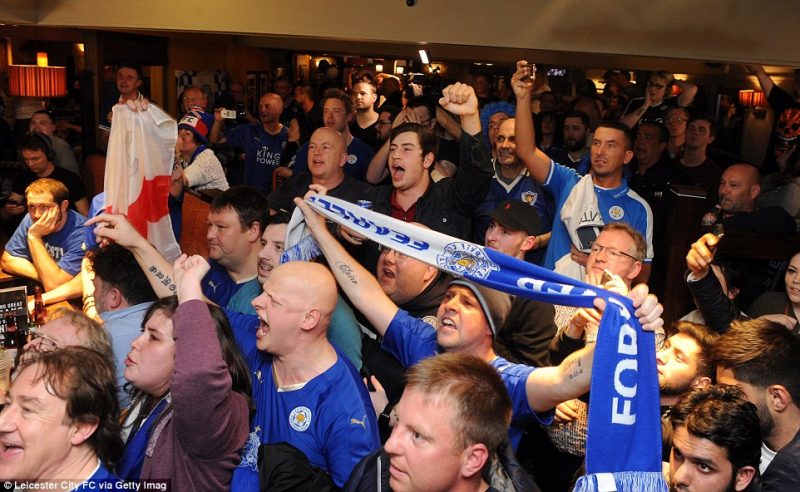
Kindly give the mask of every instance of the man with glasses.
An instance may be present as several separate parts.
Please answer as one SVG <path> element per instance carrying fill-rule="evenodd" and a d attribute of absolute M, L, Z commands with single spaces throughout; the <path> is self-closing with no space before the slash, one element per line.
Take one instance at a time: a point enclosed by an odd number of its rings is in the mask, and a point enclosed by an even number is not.
<path fill-rule="evenodd" d="M 436 328 L 438 327 L 436 316 L 440 304 L 448 287 L 451 277 L 438 269 L 390 248 L 382 247 L 375 272 L 375 276 L 383 292 L 401 309 L 408 311 L 411 316 L 424 321 Z M 391 353 L 380 349 L 382 337 L 375 327 L 362 338 L 362 349 L 363 361 L 369 373 L 375 376 L 386 391 L 388 402 L 392 405 L 398 401 L 403 392 L 405 368 Z M 384 419 L 379 419 L 382 433 L 388 431 Z M 414 224 L 420 227 L 427 228 L 421 224 Z M 389 414 L 384 408 L 383 414 Z"/>
<path fill-rule="evenodd" d="M 400 108 L 386 104 L 383 104 L 380 109 L 378 119 L 376 122 L 375 126 L 380 144 L 388 141 L 394 120 L 400 112 Z"/>
<path fill-rule="evenodd" d="M 69 208 L 68 191 L 64 184 L 54 179 L 45 178 L 34 181 L 27 188 L 25 194 L 29 213 L 24 218 L 6 245 L 0 263 L 4 271 L 10 274 L 24 277 L 40 282 L 45 291 L 50 291 L 68 282 L 79 272 L 84 254 L 82 246 L 84 236 L 83 225 L 87 218 Z"/>
<path fill-rule="evenodd" d="M 557 424 L 544 429 L 545 435 L 537 429 L 532 429 L 520 443 L 519 457 L 523 464 L 536 463 L 535 469 L 547 470 L 547 475 L 537 474 L 534 478 L 561 488 L 566 487 L 584 459 L 586 433 L 588 417 L 588 407 L 584 398 L 574 398 L 557 405 L 555 414 Z M 641 270 L 646 248 L 645 240 L 639 232 L 624 222 L 614 222 L 604 226 L 591 248 L 587 260 L 585 282 L 618 291 L 628 291 Z M 558 330 L 549 347 L 549 362 L 554 365 L 562 362 L 571 354 L 596 341 L 600 313 L 594 309 L 582 309 L 559 305 L 555 309 L 555 324 Z M 658 327 L 656 337 L 663 335 L 663 329 Z"/>
<path fill-rule="evenodd" d="M 517 113 L 516 122 L 516 152 L 534 179 L 553 194 L 559 214 L 555 219 L 543 266 L 579 280 L 584 277 L 588 253 L 602 226 L 609 223 L 625 221 L 647 238 L 647 254 L 638 258 L 646 263 L 642 269 L 642 282 L 647 280 L 653 255 L 652 244 L 653 217 L 650 207 L 643 198 L 629 188 L 623 169 L 633 158 L 633 140 L 629 128 L 619 122 L 606 122 L 599 125 L 593 134 L 590 154 L 591 166 L 589 174 L 582 177 L 573 169 L 557 163 L 536 147 L 536 138 L 532 118 L 528 111 Z M 532 84 L 523 77 L 531 75 L 526 61 L 519 61 L 517 71 L 512 78 L 512 87 L 516 95 L 518 107 L 526 107 L 530 104 Z"/>
<path fill-rule="evenodd" d="M 364 182 L 367 169 L 374 154 L 372 148 L 363 141 L 353 136 L 350 131 L 350 124 L 354 117 L 353 102 L 347 94 L 338 89 L 328 89 L 322 101 L 324 126 L 337 131 L 344 137 L 346 144 L 347 156 L 344 166 L 344 174 Z M 294 173 L 310 171 L 308 157 L 309 143 L 305 143 L 296 153 L 296 159 L 292 169 Z"/>
<path fill-rule="evenodd" d="M 696 85 L 685 81 L 674 79 L 673 74 L 663 71 L 654 71 L 649 77 L 644 97 L 631 100 L 620 121 L 633 129 L 641 122 L 648 121 L 655 121 L 663 124 L 667 110 L 672 107 L 687 107 L 691 105 L 698 90 Z M 673 84 L 680 89 L 680 93 L 677 97 L 672 95 Z"/>
<path fill-rule="evenodd" d="M 633 281 L 641 271 L 646 249 L 645 240 L 639 232 L 623 221 L 605 225 L 594 242 L 587 258 L 585 281 L 593 285 L 603 286 L 616 277 L 621 280 L 627 290 L 631 288 Z M 588 320 L 572 317 L 577 308 L 556 306 L 556 324 L 559 330 L 550 349 L 565 355 L 574 351 L 576 344 L 582 347 Z M 586 338 L 593 339 L 597 332 L 586 334 Z M 556 348 L 565 343 L 564 347 Z"/>
<path fill-rule="evenodd" d="M 665 124 L 670 136 L 667 147 L 668 156 L 672 159 L 677 159 L 683 155 L 686 135 L 687 124 L 689 120 L 689 111 L 685 108 L 679 107 L 669 108 L 666 114 Z"/>
<path fill-rule="evenodd" d="M 79 311 L 74 311 L 67 308 L 60 308 L 51 315 L 49 321 L 37 329 L 30 341 L 24 347 L 24 353 L 37 352 L 49 352 L 67 347 L 78 346 L 89 348 L 106 356 L 108 360 L 113 361 L 111 338 L 107 330 L 102 326 Z"/>
<path fill-rule="evenodd" d="M 207 109 L 208 103 L 208 99 L 206 94 L 202 89 L 193 86 L 189 86 L 182 92 L 182 100 L 180 101 L 181 107 L 181 115 L 188 113 L 193 109 L 198 108 L 204 111 Z"/>

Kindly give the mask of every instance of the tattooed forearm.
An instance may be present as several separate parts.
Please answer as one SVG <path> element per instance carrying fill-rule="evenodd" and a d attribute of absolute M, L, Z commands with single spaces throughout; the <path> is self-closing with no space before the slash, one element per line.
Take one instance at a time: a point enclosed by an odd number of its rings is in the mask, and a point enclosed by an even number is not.
<path fill-rule="evenodd" d="M 357 285 L 358 283 L 356 278 L 351 267 L 345 263 L 341 262 L 336 262 L 335 266 L 348 278 L 353 285 Z"/>
<path fill-rule="evenodd" d="M 176 286 L 170 277 L 162 272 L 155 266 L 151 265 L 148 270 L 153 276 L 159 280 L 159 282 L 168 288 L 171 293 L 176 293 Z"/>
<path fill-rule="evenodd" d="M 577 357 L 573 359 L 566 361 L 565 371 L 569 380 L 573 380 L 584 374 L 584 368 L 582 364 L 582 357 Z"/>

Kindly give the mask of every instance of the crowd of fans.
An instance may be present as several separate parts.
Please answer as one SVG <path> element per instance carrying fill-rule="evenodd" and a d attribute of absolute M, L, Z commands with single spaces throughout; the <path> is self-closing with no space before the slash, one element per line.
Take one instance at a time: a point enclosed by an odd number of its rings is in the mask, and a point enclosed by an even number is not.
<path fill-rule="evenodd" d="M 625 71 L 607 71 L 602 95 L 586 77 L 576 77 L 572 94 L 557 94 L 533 65 L 520 61 L 508 80 L 481 74 L 468 83 L 427 80 L 421 85 L 366 70 L 315 86 L 278 77 L 250 114 L 241 83 L 229 84 L 230 95 L 209 105 L 208 95 L 195 86 L 183 90 L 168 209 L 179 220 L 185 189 L 217 190 L 207 217 L 208 258 L 183 255 L 171 262 L 122 215 L 104 212 L 103 196 L 88 197 L 71 146 L 57 135 L 51 113 L 37 110 L 17 150 L 25 165 L 6 194 L 0 215 L 9 236 L 0 263 L 5 272 L 42 284 L 44 302 L 83 301 L 80 309 L 58 312 L 31 337 L 6 388 L 0 420 L 0 481 L 51 482 L 64 490 L 90 490 L 90 484 L 143 480 L 165 481 L 175 490 L 391 490 L 568 491 L 585 471 L 590 379 L 603 307 L 577 308 L 512 296 L 448 274 L 397 249 L 378 246 L 356 231 L 324 221 L 303 197 L 328 195 L 414 225 L 419 234 L 441 232 L 630 298 L 644 332 L 655 332 L 664 476 L 674 491 L 800 490 L 800 323 L 800 250 L 795 243 L 800 222 L 800 78 L 792 94 L 775 85 L 761 67 L 750 66 L 778 117 L 774 142 L 763 163 L 712 160 L 718 121 L 692 107 L 699 87 L 661 71 L 634 85 Z M 707 214 L 692 219 L 709 229 L 690 246 L 683 266 L 666 262 L 675 234 L 667 224 L 676 202 L 674 187 L 697 190 Z M 716 259 L 718 245 L 736 231 L 767 235 L 789 243 L 793 255 L 770 263 Z M 680 267 L 698 309 L 665 326 L 656 293 L 664 291 L 665 269 Z M 112 133 L 118 111 L 147 111 L 139 67 L 125 63 L 116 70 L 117 105 L 101 114 Z M 303 217 L 320 259 L 282 262 L 281 256 L 294 245 L 292 215 Z"/>

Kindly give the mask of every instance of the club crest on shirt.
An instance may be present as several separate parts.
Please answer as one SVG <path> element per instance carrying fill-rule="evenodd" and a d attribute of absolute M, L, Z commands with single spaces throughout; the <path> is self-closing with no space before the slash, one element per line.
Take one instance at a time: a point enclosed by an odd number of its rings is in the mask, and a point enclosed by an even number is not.
<path fill-rule="evenodd" d="M 467 274 L 474 277 L 485 278 L 493 271 L 499 271 L 499 266 L 489 259 L 481 247 L 471 243 L 461 242 L 453 242 L 445 246 L 442 253 L 437 255 L 436 260 L 437 266 L 459 275 L 463 275 Z"/>
<path fill-rule="evenodd" d="M 614 220 L 621 220 L 624 216 L 624 212 L 623 208 L 617 205 L 615 205 L 609 208 L 609 216 Z"/>
<path fill-rule="evenodd" d="M 526 191 L 522 193 L 521 194 L 521 200 L 525 203 L 531 205 L 535 204 L 538 197 L 538 193 L 530 191 Z"/>
<path fill-rule="evenodd" d="M 304 406 L 300 406 L 295 408 L 290 412 L 289 419 L 290 424 L 293 429 L 299 432 L 303 432 L 307 430 L 310 425 L 312 414 L 310 409 Z"/>
<path fill-rule="evenodd" d="M 423 316 L 422 321 L 430 325 L 435 329 L 438 329 L 438 321 L 437 317 L 432 315 Z"/>
<path fill-rule="evenodd" d="M 358 159 L 356 155 L 354 154 L 348 154 L 347 161 L 348 164 L 352 164 L 351 165 L 356 163 Z"/>

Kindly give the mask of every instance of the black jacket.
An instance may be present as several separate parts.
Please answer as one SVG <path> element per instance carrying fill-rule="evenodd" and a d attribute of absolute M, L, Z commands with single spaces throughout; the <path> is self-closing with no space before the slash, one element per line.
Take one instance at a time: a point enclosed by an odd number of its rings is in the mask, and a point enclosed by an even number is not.
<path fill-rule="evenodd" d="M 436 231 L 463 239 L 468 238 L 474 212 L 488 193 L 494 172 L 487 150 L 480 139 L 462 132 L 460 140 L 460 166 L 453 178 L 444 178 L 435 183 L 431 182 L 430 186 L 419 199 L 416 206 L 415 222 L 421 223 Z M 375 189 L 373 210 L 390 215 L 390 201 L 394 188 L 390 185 Z"/>

